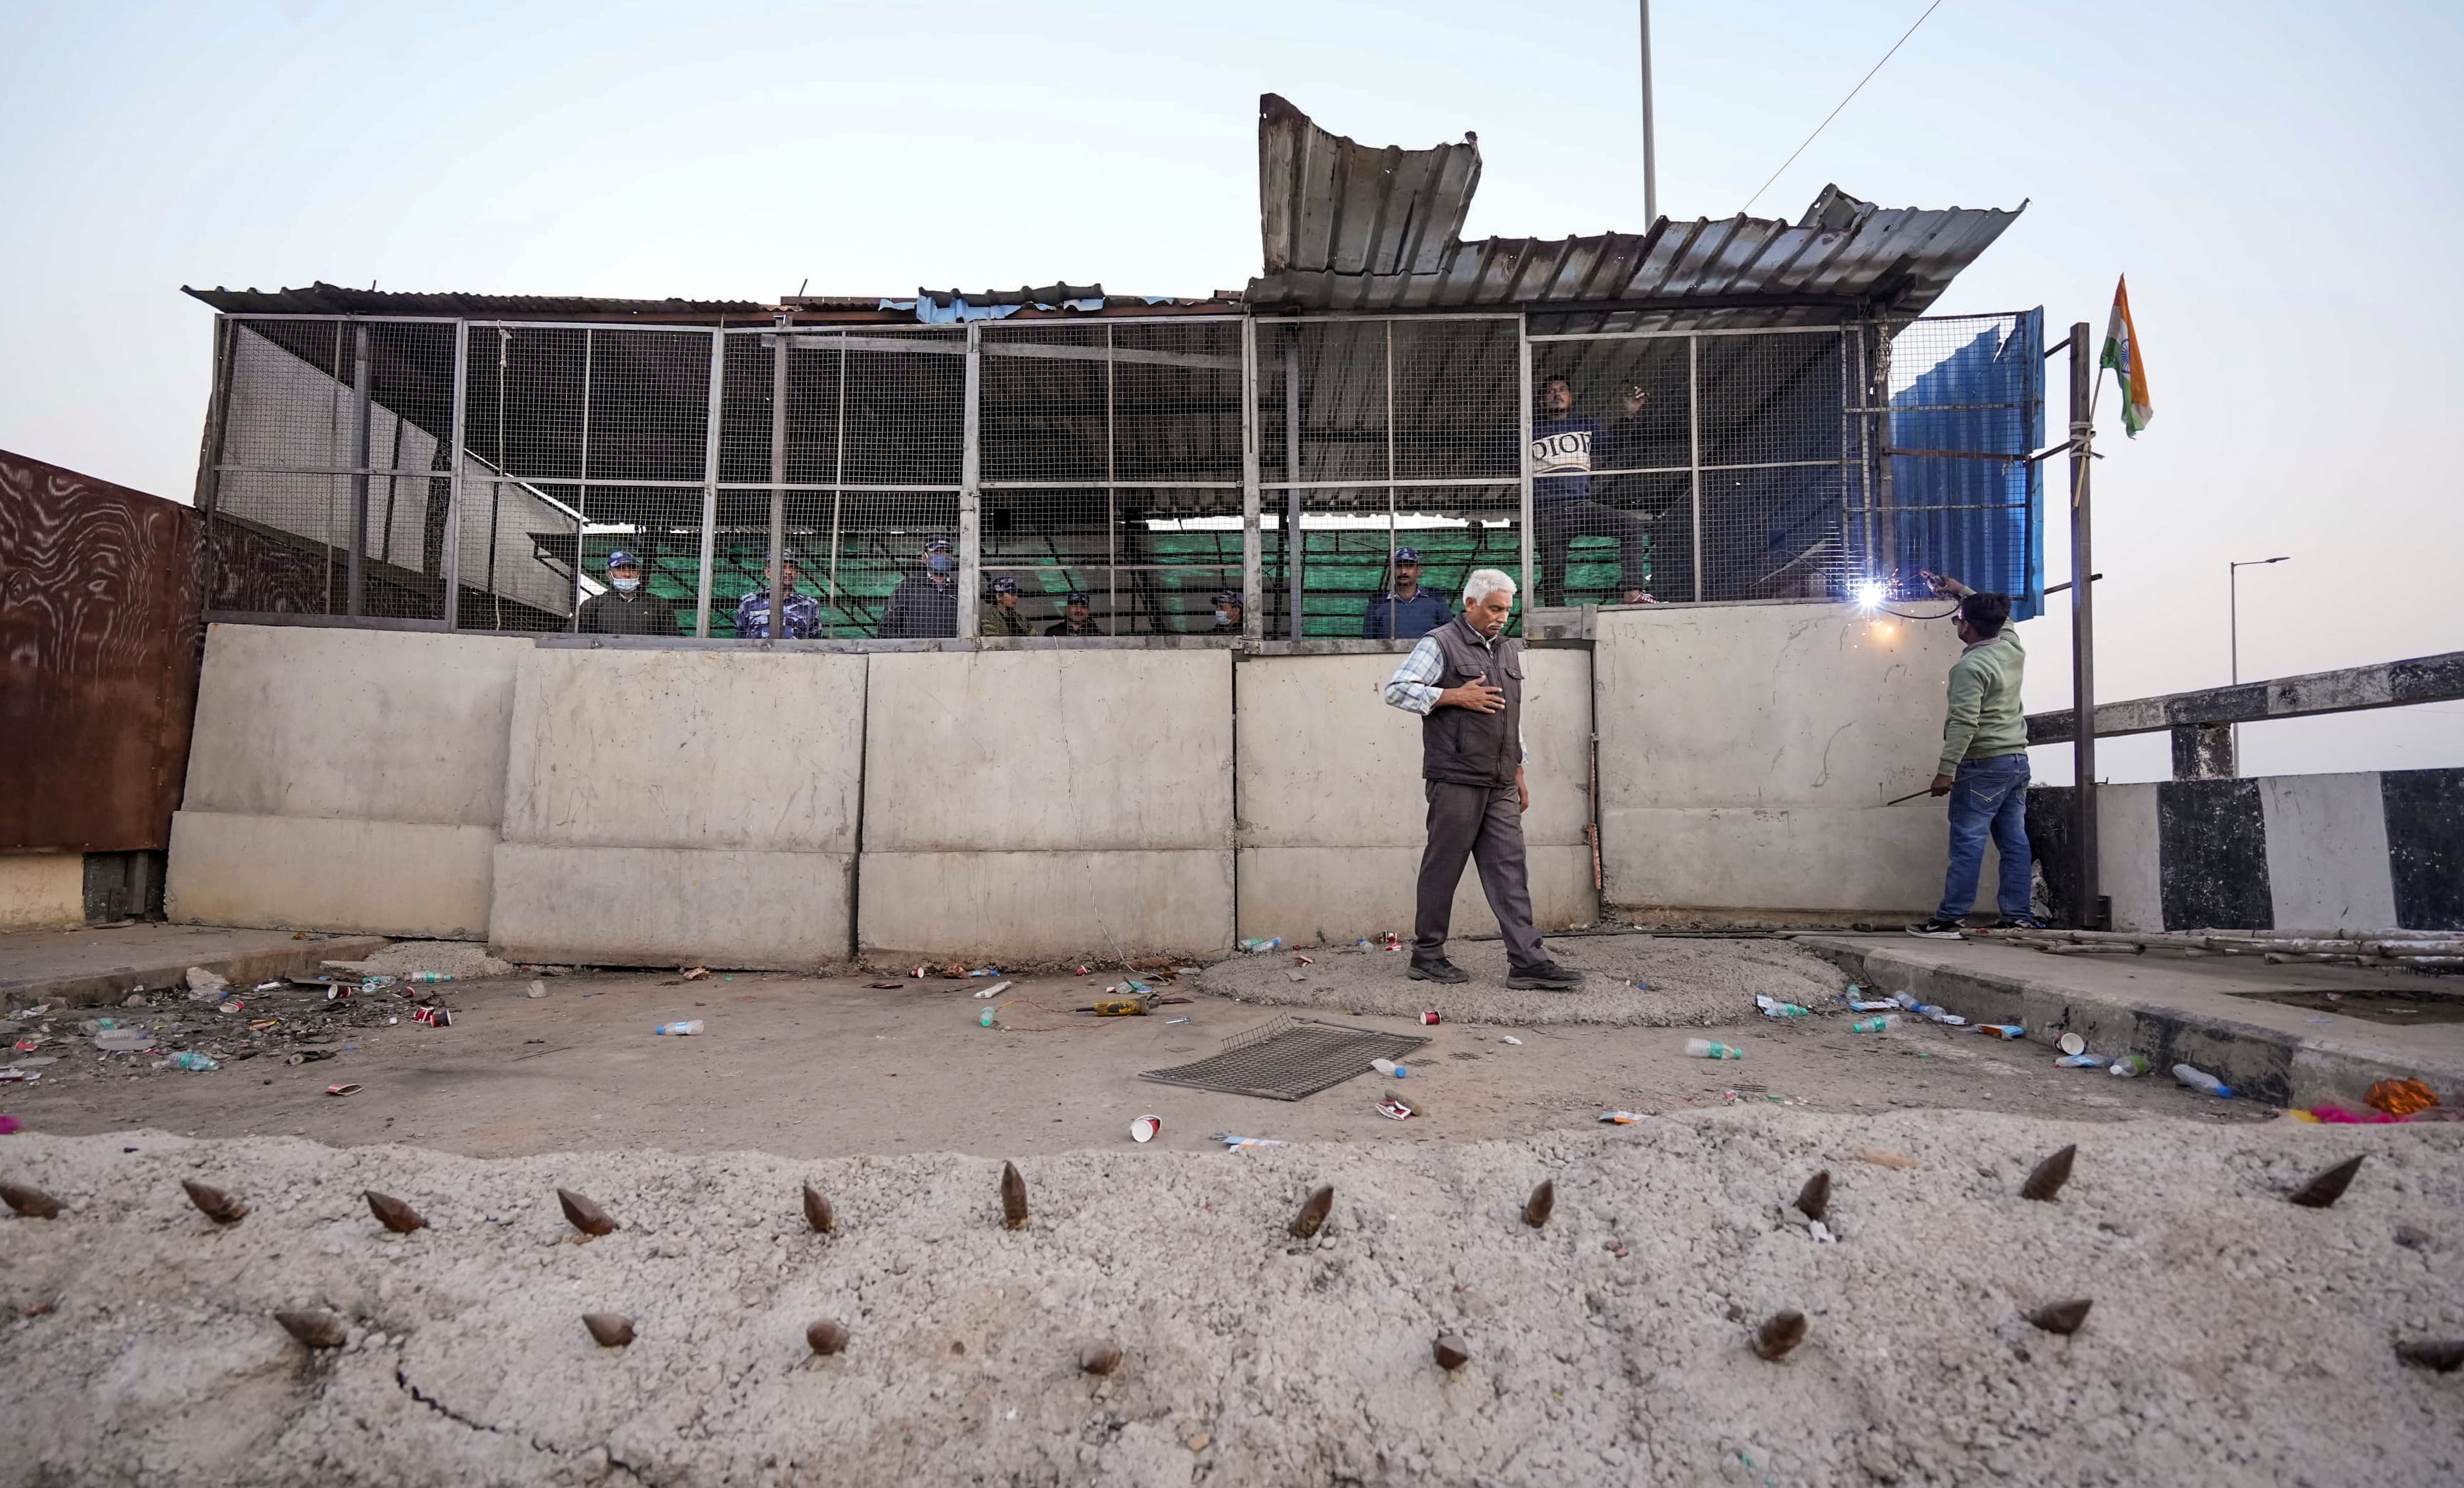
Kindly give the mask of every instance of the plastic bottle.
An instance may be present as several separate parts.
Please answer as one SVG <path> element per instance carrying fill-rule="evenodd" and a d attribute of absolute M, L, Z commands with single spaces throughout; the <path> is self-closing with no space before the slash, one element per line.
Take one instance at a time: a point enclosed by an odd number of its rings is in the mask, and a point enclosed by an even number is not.
<path fill-rule="evenodd" d="M 1280 937 L 1260 939 L 1254 938 L 1242 940 L 1239 944 L 1239 949 L 1245 953 L 1256 953 L 1279 949 L 1283 944 Z"/>
<path fill-rule="evenodd" d="M 2176 1063 L 2170 1072 L 2181 1084 L 2219 1099 L 2233 1099 L 2234 1091 L 2215 1076 L 2187 1063 Z"/>
<path fill-rule="evenodd" d="M 1399 1079 L 1408 1078 L 1408 1067 L 1389 1059 L 1378 1058 L 1373 1060 L 1372 1066 L 1376 1072 Z"/>
<path fill-rule="evenodd" d="M 993 1008 L 987 1007 L 981 1011 L 979 1020 L 979 1026 L 986 1028 L 994 1027 L 995 1020 L 995 1012 Z"/>
<path fill-rule="evenodd" d="M 2057 1067 L 2072 1068 L 2095 1068 L 2103 1067 L 2106 1061 L 2100 1057 L 2089 1053 L 2082 1052 L 2059 1057 L 2056 1062 Z"/>
<path fill-rule="evenodd" d="M 1896 1014 L 1879 1016 L 1857 1020 L 1851 1024 L 1851 1031 L 1857 1033 L 1878 1033 L 1898 1026 L 1901 1018 Z"/>
<path fill-rule="evenodd" d="M 169 1061 L 174 1067 L 184 1070 L 202 1072 L 214 1070 L 219 1067 L 218 1061 L 202 1053 L 183 1051 L 173 1054 Z"/>
<path fill-rule="evenodd" d="M 1743 1060 L 1746 1052 L 1736 1047 L 1700 1038 L 1689 1038 L 1685 1042 L 1683 1053 L 1689 1057 L 1722 1060 Z"/>
<path fill-rule="evenodd" d="M 127 1027 L 116 1027 L 99 1031 L 95 1037 L 96 1045 L 100 1050 L 110 1052 L 138 1052 L 150 1047 L 154 1041 L 153 1036 L 146 1030 Z"/>
<path fill-rule="evenodd" d="M 2149 1067 L 2147 1061 L 2136 1055 L 2126 1055 L 2112 1061 L 2107 1067 L 2107 1074 L 2120 1078 L 2130 1078 L 2145 1073 Z"/>
<path fill-rule="evenodd" d="M 700 1018 L 664 1023 L 657 1026 L 653 1033 L 658 1035 L 690 1036 L 704 1034 L 706 1024 Z"/>
<path fill-rule="evenodd" d="M 452 974 L 433 972 L 419 972 L 411 974 L 407 980 L 412 983 L 438 983 L 449 982 L 453 979 Z"/>
<path fill-rule="evenodd" d="M 1756 998 L 1757 1006 L 1767 1018 L 1792 1018 L 1811 1016 L 1811 1010 L 1800 1005 L 1779 1001 L 1766 996 L 1758 995 Z"/>

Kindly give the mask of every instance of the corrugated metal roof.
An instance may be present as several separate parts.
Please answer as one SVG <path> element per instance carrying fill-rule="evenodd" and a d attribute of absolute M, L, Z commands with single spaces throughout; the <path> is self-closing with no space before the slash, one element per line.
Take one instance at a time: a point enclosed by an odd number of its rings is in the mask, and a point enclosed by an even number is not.
<path fill-rule="evenodd" d="M 1821 324 L 1866 315 L 1915 316 L 1930 305 L 2023 209 L 1882 209 L 1828 186 L 1798 223 L 1745 217 L 1678 223 L 1662 217 L 1648 231 L 1551 240 L 1496 238 L 1465 243 L 1459 236 L 1481 174 L 1476 136 L 1427 150 L 1374 149 L 1327 132 L 1285 99 L 1269 93 L 1260 100 L 1260 186 L 1265 274 L 1249 283 L 1246 299 L 1259 310 L 1374 312 L 1491 308 L 1538 312 L 1534 331 Z"/>
<path fill-rule="evenodd" d="M 227 314 L 401 316 L 528 320 L 582 320 L 648 323 L 715 324 L 722 320 L 740 322 L 767 318 L 773 307 L 757 301 L 693 301 L 675 298 L 649 300 L 571 296 L 510 295 L 459 293 L 398 293 L 350 289 L 319 281 L 308 287 L 274 291 L 183 288 L 183 292 Z"/>

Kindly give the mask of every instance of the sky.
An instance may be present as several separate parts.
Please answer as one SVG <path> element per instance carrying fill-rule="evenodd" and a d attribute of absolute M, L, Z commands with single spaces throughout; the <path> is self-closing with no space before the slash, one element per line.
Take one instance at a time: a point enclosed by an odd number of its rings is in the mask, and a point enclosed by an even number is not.
<path fill-rule="evenodd" d="M 1634 4 L 982 5 L 433 4 L 411 10 L 322 3 L 0 7 L 12 84 L 1 96 L 0 448 L 187 500 L 208 391 L 210 313 L 178 287 L 337 283 L 404 290 L 735 298 L 1099 281 L 1113 293 L 1195 294 L 1242 285 L 1258 268 L 1254 107 L 1278 91 L 1338 134 L 1419 148 L 1479 132 L 1485 173 L 1465 233 L 1543 237 L 1642 229 L 1638 25 Z M 1882 206 L 2028 208 L 1935 309 L 1943 314 L 2045 307 L 2050 335 L 2079 319 L 2101 331 L 2117 274 L 2126 273 L 2159 413 L 2136 442 L 2105 417 L 2095 484 L 2099 694 L 2111 700 L 2228 681 L 2227 562 L 2290 555 L 2242 576 L 2239 636 L 2245 679 L 2464 648 L 2464 463 L 2436 452 L 2464 383 L 2464 274 L 2455 271 L 2464 162 L 2464 5 L 1947 0 L 1754 207 L 1793 218 L 1827 181 Z M 1679 219 L 1732 215 L 1925 8 L 1924 0 L 1660 0 L 1653 12 L 1661 210 Z M 2464 703 L 2246 727 L 2246 774 L 2464 765 Z M 2032 710 L 2069 703 L 2069 611 L 2061 596 L 2022 630 Z M 2117 781 L 2167 776 L 2164 735 L 2102 743 L 2100 774 Z M 2039 779 L 2068 779 L 2067 752 L 2037 751 Z M 2055 532 L 2046 564 L 2067 573 L 2067 538 Z"/>

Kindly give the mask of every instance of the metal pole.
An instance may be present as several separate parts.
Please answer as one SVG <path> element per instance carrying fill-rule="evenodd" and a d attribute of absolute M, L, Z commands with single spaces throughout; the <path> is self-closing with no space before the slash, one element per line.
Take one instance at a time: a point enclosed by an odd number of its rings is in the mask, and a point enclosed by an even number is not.
<path fill-rule="evenodd" d="M 1245 317 L 1241 323 L 1243 427 L 1243 519 L 1242 561 L 1243 638 L 1256 641 L 1264 635 L 1263 581 L 1262 500 L 1257 399 L 1258 385 L 1256 321 Z"/>
<path fill-rule="evenodd" d="M 465 492 L 468 348 L 469 325 L 466 319 L 454 321 L 454 358 L 451 399 L 451 466 L 449 475 L 449 499 L 440 566 L 443 590 L 442 621 L 449 631 L 458 626 L 461 544 L 460 536 Z"/>
<path fill-rule="evenodd" d="M 371 423 L 369 335 L 365 322 L 355 323 L 353 392 L 354 400 L 352 502 L 350 524 L 350 550 L 346 572 L 346 613 L 354 618 L 364 614 L 365 558 L 370 493 L 368 468 L 371 451 Z"/>
<path fill-rule="evenodd" d="M 1118 532 L 1115 449 L 1116 397 L 1113 327 L 1106 324 L 1106 377 L 1107 474 L 1106 473 L 1108 565 L 1107 634 L 1118 635 Z"/>
<path fill-rule="evenodd" d="M 2090 492 L 2093 429 L 2092 407 L 2094 371 L 2087 322 L 2073 325 L 2070 342 L 2070 432 L 2073 637 L 2076 892 L 2073 920 L 2081 929 L 2109 929 L 2109 918 L 2101 896 L 2095 746 Z"/>
<path fill-rule="evenodd" d="M 784 575 L 784 528 L 788 317 L 781 315 L 776 318 L 777 333 L 773 338 L 771 459 L 770 464 L 771 494 L 769 519 L 768 576 L 770 605 L 769 636 L 775 641 L 785 639 L 787 596 Z"/>
<path fill-rule="evenodd" d="M 1286 477 L 1289 483 L 1284 525 L 1284 548 L 1288 592 L 1288 638 L 1298 640 L 1303 636 L 1306 557 L 1302 532 L 1301 449 L 1303 375 L 1298 325 L 1287 328 L 1285 351 Z"/>
<path fill-rule="evenodd" d="M 834 458 L 827 599 L 828 612 L 835 616 L 835 595 L 840 558 L 840 535 L 844 479 L 847 352 L 843 335 L 841 340 L 837 383 L 837 409 L 834 427 Z"/>
<path fill-rule="evenodd" d="M 595 329 L 584 329 L 584 357 L 582 377 L 580 445 L 576 507 L 576 551 L 574 557 L 574 589 L 571 626 L 578 633 L 583 597 L 583 529 L 587 522 L 588 503 L 587 496 L 591 407 L 591 379 L 595 347 Z M 641 602 L 654 602 L 656 597 L 645 590 Z M 656 573 L 655 558 L 646 568 L 651 573 Z"/>
<path fill-rule="evenodd" d="M 980 415 L 981 321 L 968 323 L 964 367 L 964 405 L 961 484 L 959 513 L 960 525 L 957 608 L 957 630 L 960 637 L 972 638 L 979 634 L 979 595 L 981 569 L 979 470 L 980 462 Z"/>
<path fill-rule="evenodd" d="M 2231 681 L 2237 686 L 2239 681 L 2238 665 L 2237 573 L 2241 566 L 2264 566 L 2287 560 L 2289 555 L 2262 560 L 2229 561 L 2229 631 L 2231 653 Z M 2230 737 L 2232 752 L 2231 767 L 2223 773 L 2226 777 L 2239 775 L 2238 723 L 2230 725 Z"/>
<path fill-rule="evenodd" d="M 1704 602 L 1704 560 L 1700 417 L 1699 337 L 1688 336 L 1687 339 L 1689 363 L 1688 387 L 1690 491 L 1690 514 L 1691 599 L 1695 603 Z"/>
<path fill-rule="evenodd" d="M 1527 318 L 1518 321 L 1519 373 L 1519 505 L 1520 589 L 1527 617 L 1538 595 L 1535 586 L 1536 553 L 1533 527 L 1535 508 L 1532 455 L 1534 397 L 1532 347 Z"/>
<path fill-rule="evenodd" d="M 721 435 L 726 335 L 723 325 L 713 330 L 706 417 L 705 473 L 697 566 L 694 635 L 705 639 L 710 635 L 715 559 L 715 529 Z"/>
<path fill-rule="evenodd" d="M 1640 23 L 1640 62 L 1645 211 L 1646 227 L 1657 222 L 1656 146 L 1654 121 L 1649 0 L 1639 0 Z"/>
<path fill-rule="evenodd" d="M 1389 508 L 1389 524 L 1386 572 L 1387 580 L 1388 635 L 1391 640 L 1395 631 L 1395 602 L 1392 597 L 1397 508 L 1394 391 L 1394 320 L 1385 321 L 1384 390 L 1385 404 L 1385 472 Z"/>

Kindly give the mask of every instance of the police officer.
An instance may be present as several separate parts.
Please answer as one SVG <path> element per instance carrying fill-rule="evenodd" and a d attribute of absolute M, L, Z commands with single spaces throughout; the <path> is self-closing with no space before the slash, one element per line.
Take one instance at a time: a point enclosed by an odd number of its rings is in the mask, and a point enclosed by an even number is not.
<path fill-rule="evenodd" d="M 1090 600 L 1087 592 L 1073 591 L 1066 596 L 1063 619 L 1046 627 L 1044 633 L 1045 637 L 1084 637 L 1098 634 L 1090 621 Z"/>
<path fill-rule="evenodd" d="M 922 553 L 924 573 L 908 575 L 893 590 L 883 614 L 880 634 L 884 638 L 952 638 L 957 634 L 957 600 L 955 576 L 956 558 L 950 539 L 935 535 L 925 541 Z"/>
<path fill-rule="evenodd" d="M 1218 636 L 1236 636 L 1242 633 L 1243 618 L 1243 597 L 1238 591 L 1220 591 L 1213 597 L 1214 624 L 1210 634 Z"/>
<path fill-rule="evenodd" d="M 1362 636 L 1369 639 L 1419 639 L 1447 623 L 1453 613 L 1441 595 L 1419 589 L 1421 560 L 1416 549 L 1407 546 L 1395 549 L 1389 588 L 1373 600 L 1364 614 Z"/>
<path fill-rule="evenodd" d="M 681 634 L 671 604 L 651 596 L 644 586 L 641 567 L 634 554 L 620 550 L 610 554 L 606 565 L 609 589 L 585 601 L 580 608 L 578 629 L 584 633 L 630 635 L 676 636 Z"/>
<path fill-rule="evenodd" d="M 1028 622 L 1020 609 L 1020 599 L 1017 580 L 1005 576 L 993 579 L 991 587 L 994 602 L 983 623 L 982 633 L 987 636 L 1003 637 L 1026 637 L 1032 634 Z"/>
<path fill-rule="evenodd" d="M 819 602 L 808 595 L 797 593 L 798 568 L 792 559 L 781 560 L 782 585 L 786 593 L 781 639 L 814 639 L 820 634 Z M 770 599 L 766 587 L 746 593 L 739 602 L 735 618 L 735 634 L 741 639 L 773 639 Z"/>

